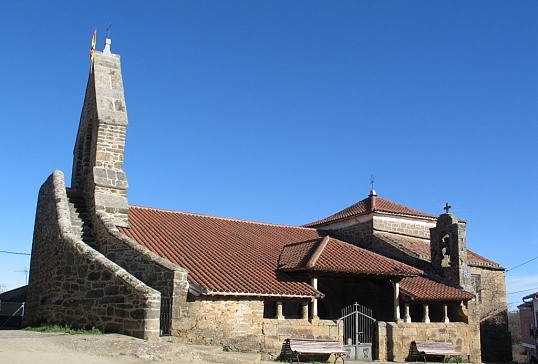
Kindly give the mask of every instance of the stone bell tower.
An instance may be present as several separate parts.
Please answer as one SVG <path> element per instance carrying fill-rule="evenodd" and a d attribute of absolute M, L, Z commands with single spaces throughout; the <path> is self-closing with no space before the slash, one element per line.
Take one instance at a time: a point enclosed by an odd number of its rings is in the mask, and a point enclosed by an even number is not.
<path fill-rule="evenodd" d="M 467 262 L 467 253 L 465 223 L 459 222 L 454 214 L 449 213 L 450 206 L 447 203 L 445 208 L 446 212 L 437 219 L 436 227 L 430 229 L 431 263 L 435 273 L 444 278 L 448 284 L 452 284 L 470 292 L 473 291 L 470 271 Z"/>
<path fill-rule="evenodd" d="M 117 226 L 128 227 L 128 207 L 127 194 L 128 182 L 123 167 L 126 127 L 128 123 L 119 55 L 111 54 L 110 49 L 111 40 L 107 38 L 103 52 L 95 51 L 89 77 L 75 146 L 72 176 L 72 188 L 81 192 L 90 211 L 94 214 L 100 211 L 105 212 Z"/>

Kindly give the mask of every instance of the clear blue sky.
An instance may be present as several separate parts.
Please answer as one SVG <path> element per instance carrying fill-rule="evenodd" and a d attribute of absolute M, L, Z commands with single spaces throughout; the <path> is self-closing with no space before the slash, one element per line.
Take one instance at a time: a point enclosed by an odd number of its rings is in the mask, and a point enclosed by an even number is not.
<path fill-rule="evenodd" d="M 538 255 L 537 219 L 538 9 L 537 1 L 196 1 L 55 1 L 12 1 L 1 4 L 2 55 L 0 59 L 1 140 L 0 149 L 0 250 L 30 253 L 38 188 L 54 170 L 62 170 L 70 182 L 73 149 L 90 65 L 88 56 L 93 28 L 98 28 L 97 48 L 101 50 L 111 20 L 112 51 L 121 55 L 129 121 L 124 168 L 130 181 L 129 200 L 131 204 L 268 222 L 297 225 L 323 218 L 367 197 L 371 174 L 379 196 L 430 213 L 441 213 L 446 201 L 453 206 L 452 212 L 467 222 L 468 247 L 510 269 Z M 538 289 L 538 259 L 507 273 L 508 291 L 530 290 L 509 296 L 509 302 L 520 303 L 522 296 Z M 30 257 L 0 253 L 0 286 L 10 289 L 24 284 Z"/>

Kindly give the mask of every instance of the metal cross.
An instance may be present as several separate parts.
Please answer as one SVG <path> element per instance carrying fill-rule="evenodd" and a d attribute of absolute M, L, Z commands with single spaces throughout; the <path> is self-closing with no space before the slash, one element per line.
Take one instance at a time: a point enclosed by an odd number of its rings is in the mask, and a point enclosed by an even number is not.
<path fill-rule="evenodd" d="M 372 174 L 370 178 L 370 183 L 372 187 L 371 189 L 374 190 L 374 177 Z"/>
<path fill-rule="evenodd" d="M 452 208 L 452 206 L 450 206 L 448 202 L 444 205 L 446 206 L 443 208 L 446 212 L 447 213 L 449 213 L 450 208 Z"/>
<path fill-rule="evenodd" d="M 109 25 L 107 29 L 107 38 L 110 38 L 110 30 L 112 26 L 112 22 L 109 22 Z"/>

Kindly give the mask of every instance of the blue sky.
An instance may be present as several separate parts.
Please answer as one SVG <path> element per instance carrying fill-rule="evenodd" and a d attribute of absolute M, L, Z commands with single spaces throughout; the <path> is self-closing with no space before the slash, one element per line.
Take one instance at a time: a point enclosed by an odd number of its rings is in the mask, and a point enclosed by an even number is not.
<path fill-rule="evenodd" d="M 0 61 L 2 142 L 0 146 L 0 251 L 30 253 L 38 188 L 54 170 L 62 170 L 70 181 L 73 148 L 90 65 L 88 53 L 94 27 L 98 29 L 97 49 L 101 50 L 111 20 L 112 51 L 121 55 L 129 122 L 124 169 L 130 181 L 129 200 L 131 204 L 283 224 L 299 225 L 326 217 L 368 196 L 372 174 L 378 196 L 430 213 L 440 214 L 446 201 L 453 206 L 452 212 L 467 222 L 467 247 L 511 269 L 537 256 L 538 171 L 536 166 L 538 127 L 538 2 L 534 1 L 195 1 L 114 1 L 20 1 L 3 3 L 0 12 L 0 30 L 3 35 Z M 522 296 L 538 290 L 537 260 L 507 272 L 508 292 L 526 291 L 508 296 L 508 302 L 518 304 Z M 24 284 L 29 256 L 0 253 L 0 286 L 7 290 Z"/>

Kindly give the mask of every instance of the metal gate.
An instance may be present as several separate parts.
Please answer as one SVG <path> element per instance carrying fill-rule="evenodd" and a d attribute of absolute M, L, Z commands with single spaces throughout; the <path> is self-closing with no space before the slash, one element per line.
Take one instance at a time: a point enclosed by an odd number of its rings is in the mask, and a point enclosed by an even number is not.
<path fill-rule="evenodd" d="M 161 292 L 161 301 L 160 324 L 160 332 L 161 336 L 171 336 L 172 312 L 172 300 L 168 291 L 166 289 Z"/>
<path fill-rule="evenodd" d="M 372 310 L 357 303 L 355 303 L 341 310 L 342 317 L 339 319 L 343 321 L 343 337 L 344 345 L 349 346 L 355 346 L 355 360 L 359 360 L 359 345 L 363 346 L 367 344 L 371 345 L 373 341 L 373 324 L 376 320 L 372 315 Z M 371 351 L 369 354 L 371 360 Z"/>
<path fill-rule="evenodd" d="M 15 327 L 19 328 L 22 324 L 22 317 L 24 316 L 25 304 L 24 302 L 20 303 L 16 302 L 4 302 L 0 301 L 0 330 L 10 322 L 10 327 Z"/>

